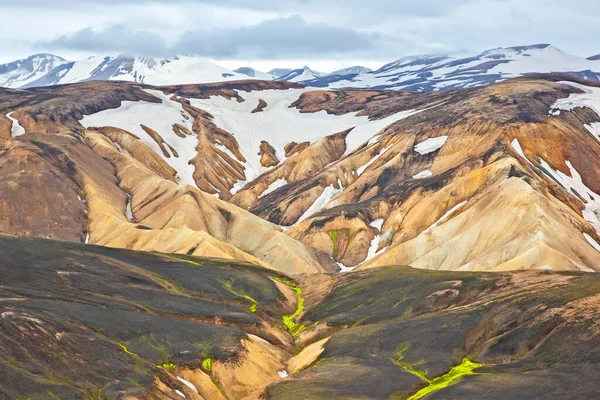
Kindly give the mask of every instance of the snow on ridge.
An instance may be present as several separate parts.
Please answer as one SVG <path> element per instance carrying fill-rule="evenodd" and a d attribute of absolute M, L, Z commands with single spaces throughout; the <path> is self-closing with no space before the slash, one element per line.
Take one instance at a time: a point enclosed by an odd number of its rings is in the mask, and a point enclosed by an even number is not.
<path fill-rule="evenodd" d="M 511 145 L 519 155 L 526 159 L 528 159 L 527 158 L 524 153 L 517 138 L 514 138 L 511 143 Z"/>
<path fill-rule="evenodd" d="M 365 170 L 382 156 L 388 149 L 388 147 L 386 147 L 373 157 L 364 165 L 358 168 L 356 172 L 358 176 L 362 175 L 362 174 Z"/>
<path fill-rule="evenodd" d="M 306 219 L 312 215 L 320 211 L 338 194 L 343 190 L 342 188 L 338 189 L 334 188 L 333 184 L 326 187 L 316 200 L 313 203 L 302 215 L 297 221 L 296 224 Z"/>
<path fill-rule="evenodd" d="M 600 252 L 600 244 L 588 234 L 584 232 L 583 235 L 587 242 L 595 249 Z"/>
<path fill-rule="evenodd" d="M 196 393 L 200 393 L 199 392 L 195 385 L 188 381 L 178 376 L 177 375 L 177 379 L 185 385 Z"/>
<path fill-rule="evenodd" d="M 444 135 L 439 137 L 429 138 L 415 145 L 414 148 L 415 151 L 422 155 L 428 154 L 438 150 L 447 142 L 448 136 Z"/>
<path fill-rule="evenodd" d="M 457 204 L 449 210 L 435 222 L 425 230 L 422 232 L 428 232 L 432 230 L 442 223 L 456 211 L 464 206 L 467 202 L 467 200 Z"/>
<path fill-rule="evenodd" d="M 195 149 L 198 142 L 196 135 L 192 135 L 181 138 L 174 133 L 172 128 L 173 124 L 178 123 L 184 126 L 193 132 L 193 118 L 185 111 L 180 103 L 172 100 L 170 95 L 166 95 L 160 90 L 143 89 L 148 93 L 160 99 L 162 103 L 154 103 L 143 101 L 122 101 L 120 108 L 104 110 L 94 114 L 84 116 L 80 123 L 86 128 L 90 127 L 113 126 L 130 132 L 139 137 L 141 141 L 160 156 L 172 167 L 177 171 L 178 183 L 196 186 L 193 178 L 194 166 L 187 163 L 198 154 Z M 142 124 L 154 130 L 177 152 L 179 157 L 166 157 L 154 139 L 142 128 Z"/>
<path fill-rule="evenodd" d="M 329 135 L 354 128 L 346 137 L 346 155 L 352 152 L 384 128 L 397 121 L 406 118 L 424 110 L 404 110 L 381 120 L 370 120 L 368 116 L 357 116 L 358 112 L 339 115 L 328 114 L 325 110 L 314 113 L 301 113 L 298 109 L 288 107 L 304 93 L 313 89 L 305 88 L 303 89 L 269 90 L 247 92 L 237 91 L 245 101 L 241 102 L 219 96 L 212 96 L 207 99 L 189 99 L 192 105 L 210 112 L 214 117 L 213 121 L 218 127 L 227 131 L 235 137 L 239 145 L 240 151 L 246 160 L 245 166 L 246 182 L 252 181 L 265 171 L 260 162 L 260 158 L 257 154 L 262 140 L 267 141 L 274 149 L 279 160 L 285 159 L 284 146 L 293 141 L 300 143 L 306 141 L 313 143 Z M 251 113 L 262 98 L 269 106 L 261 113 Z"/>
<path fill-rule="evenodd" d="M 286 178 L 279 178 L 269 185 L 266 190 L 261 193 L 258 197 L 261 198 L 271 193 L 279 188 L 284 186 L 289 183 L 287 182 Z"/>
<path fill-rule="evenodd" d="M 582 212 L 583 218 L 590 223 L 600 235 L 600 195 L 594 192 L 583 183 L 581 176 L 573 166 L 570 161 L 566 160 L 565 162 L 570 171 L 570 177 L 558 170 L 554 170 L 546 161 L 540 158 L 540 164 L 547 174 L 556 181 L 569 193 L 575 197 L 583 199 L 584 209 Z"/>
<path fill-rule="evenodd" d="M 12 117 L 13 112 L 6 114 L 6 116 L 12 122 L 11 131 L 11 137 L 15 137 L 24 135 L 26 133 L 25 129 L 21 126 L 19 122 L 16 118 Z"/>

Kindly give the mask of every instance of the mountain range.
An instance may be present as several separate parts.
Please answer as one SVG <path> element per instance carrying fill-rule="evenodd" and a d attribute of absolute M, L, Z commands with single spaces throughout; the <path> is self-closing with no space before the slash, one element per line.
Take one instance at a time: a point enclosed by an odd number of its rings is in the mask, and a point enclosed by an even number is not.
<path fill-rule="evenodd" d="M 595 57 L 577 58 L 546 44 L 491 50 L 473 57 L 431 56 L 404 58 L 372 71 L 357 66 L 326 75 L 307 68 L 262 72 L 247 68 L 231 71 L 191 55 L 166 60 L 100 56 L 76 63 L 42 54 L 0 67 L 4 87 L 0 88 L 0 398 L 168 400 L 301 399 L 467 399 L 596 398 L 599 391 L 593 382 L 600 364 L 598 314 L 600 258 L 600 90 Z"/>
<path fill-rule="evenodd" d="M 532 73 L 566 72 L 590 80 L 600 81 L 600 59 L 597 55 L 586 58 L 570 55 L 553 46 L 545 44 L 492 49 L 476 55 L 427 55 L 403 57 L 374 71 L 362 66 L 353 66 L 328 73 L 318 72 L 307 66 L 297 69 L 278 68 L 265 73 L 249 67 L 242 67 L 233 71 L 201 58 L 188 55 L 164 59 L 123 56 L 92 57 L 85 60 L 72 62 L 50 54 L 39 54 L 0 66 L 0 86 L 16 88 L 36 87 L 96 80 L 119 80 L 156 85 L 203 83 L 244 79 L 278 80 L 299 83 L 313 87 L 391 89 L 400 89 L 412 91 L 432 91 L 482 85 Z"/>

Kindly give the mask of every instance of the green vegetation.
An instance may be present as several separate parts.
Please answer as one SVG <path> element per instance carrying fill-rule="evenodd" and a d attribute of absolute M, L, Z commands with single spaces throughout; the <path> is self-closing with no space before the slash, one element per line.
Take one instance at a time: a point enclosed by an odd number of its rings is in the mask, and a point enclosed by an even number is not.
<path fill-rule="evenodd" d="M 338 245 L 337 236 L 335 231 L 328 231 L 328 234 L 331 239 L 333 243 L 333 256 L 334 258 L 337 257 L 338 249 Z"/>
<path fill-rule="evenodd" d="M 294 337 L 306 330 L 305 326 L 295 322 L 294 319 L 302 313 L 304 307 L 303 304 L 302 290 L 297 284 L 292 281 L 288 279 L 277 277 L 272 277 L 272 279 L 285 284 L 289 286 L 296 292 L 297 300 L 297 306 L 296 311 L 291 315 L 281 317 L 285 326 L 290 334 Z"/>
<path fill-rule="evenodd" d="M 207 358 L 202 362 L 202 366 L 205 371 L 209 373 L 211 372 L 212 366 L 212 360 L 211 358 Z"/>
<path fill-rule="evenodd" d="M 456 365 L 445 374 L 432 379 L 427 377 L 427 371 L 416 369 L 415 366 L 422 364 L 425 360 L 420 360 L 415 363 L 410 363 L 403 361 L 404 353 L 409 348 L 409 343 L 405 341 L 396 352 L 396 358 L 392 359 L 393 362 L 407 372 L 416 376 L 428 383 L 428 385 L 409 397 L 407 400 L 418 400 L 432 393 L 453 385 L 459 382 L 463 376 L 477 374 L 474 370 L 484 365 L 472 361 L 467 357 L 463 358 L 460 364 Z"/>
<path fill-rule="evenodd" d="M 175 369 L 177 365 L 170 363 L 166 362 L 168 363 L 163 363 L 162 365 L 158 365 L 157 367 L 163 369 L 167 371 L 171 371 Z"/>
<path fill-rule="evenodd" d="M 119 345 L 123 350 L 125 353 L 135 358 L 139 358 L 139 355 L 131 351 L 123 344 L 119 344 Z"/>
<path fill-rule="evenodd" d="M 228 280 L 219 280 L 219 281 L 227 291 L 238 296 L 249 300 L 253 304 L 249 307 L 248 311 L 252 313 L 256 312 L 258 304 L 258 301 L 253 298 L 247 294 L 242 290 L 235 289 L 233 286 L 234 279 L 232 278 Z"/>

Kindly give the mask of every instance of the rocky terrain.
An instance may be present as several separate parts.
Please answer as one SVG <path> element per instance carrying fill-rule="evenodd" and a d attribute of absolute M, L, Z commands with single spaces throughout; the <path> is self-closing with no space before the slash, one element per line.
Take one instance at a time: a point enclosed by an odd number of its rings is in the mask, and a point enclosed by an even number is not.
<path fill-rule="evenodd" d="M 433 272 L 398 266 L 340 275 L 313 274 L 292 280 L 275 272 L 238 261 L 147 253 L 41 239 L 0 237 L 0 371 L 0 399 L 208 399 L 417 399 L 484 398 L 493 399 L 570 398 L 593 398 L 598 389 L 594 382 L 600 357 L 597 312 L 600 280 L 596 274 L 578 272 L 521 272 L 485 274 L 466 272 Z"/>
<path fill-rule="evenodd" d="M 590 383 L 598 366 L 596 298 L 600 289 L 594 272 L 600 270 L 600 83 L 557 73 L 521 77 L 486 86 L 422 93 L 393 90 L 314 89 L 292 82 L 249 80 L 187 85 L 153 86 L 128 82 L 97 81 L 24 89 L 0 89 L 0 369 L 0 398 L 275 399 L 565 398 L 576 392 L 579 398 L 593 398 L 599 389 Z"/>

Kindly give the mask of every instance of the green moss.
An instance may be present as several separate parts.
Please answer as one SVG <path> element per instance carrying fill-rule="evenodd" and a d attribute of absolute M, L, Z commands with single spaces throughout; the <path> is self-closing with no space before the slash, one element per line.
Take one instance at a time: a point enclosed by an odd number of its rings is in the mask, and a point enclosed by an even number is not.
<path fill-rule="evenodd" d="M 423 398 L 429 394 L 458 383 L 462 378 L 464 376 L 477 374 L 474 370 L 484 365 L 472 361 L 468 358 L 464 358 L 459 365 L 454 367 L 447 373 L 429 381 L 429 385 L 420 390 L 406 400 L 417 400 Z"/>
<path fill-rule="evenodd" d="M 211 358 L 207 358 L 202 362 L 202 366 L 205 371 L 209 373 L 211 372 L 212 366 L 212 360 Z"/>
<path fill-rule="evenodd" d="M 297 284 L 292 281 L 288 279 L 277 277 L 272 277 L 272 279 L 285 284 L 291 287 L 295 291 L 297 298 L 297 306 L 296 310 L 293 314 L 286 316 L 282 317 L 284 324 L 290 334 L 294 337 L 305 330 L 307 330 L 305 326 L 297 323 L 293 320 L 297 317 L 302 313 L 303 309 L 303 303 L 302 290 Z"/>
<path fill-rule="evenodd" d="M 166 362 L 168 363 L 163 363 L 162 365 L 158 365 L 157 367 L 163 369 L 167 371 L 171 371 L 175 369 L 177 365 L 170 363 Z"/>
<path fill-rule="evenodd" d="M 135 358 L 139 358 L 139 355 L 131 351 L 123 344 L 119 344 L 119 345 L 123 350 L 125 353 Z"/>
<path fill-rule="evenodd" d="M 350 230 L 349 233 L 349 246 L 352 243 L 357 233 L 357 231 Z"/>
<path fill-rule="evenodd" d="M 253 304 L 249 307 L 248 311 L 252 313 L 256 312 L 258 304 L 258 301 L 253 298 L 247 294 L 242 290 L 235 289 L 233 286 L 233 279 L 228 280 L 219 280 L 219 281 L 227 291 L 238 296 L 249 300 Z"/>
<path fill-rule="evenodd" d="M 421 360 L 415 363 L 410 363 L 403 361 L 405 352 L 409 346 L 409 342 L 404 342 L 395 354 L 396 358 L 392 359 L 393 362 L 407 372 L 412 374 L 418 377 L 429 384 L 409 397 L 407 400 L 418 400 L 432 393 L 453 385 L 459 382 L 463 376 L 477 374 L 474 370 L 484 365 L 472 361 L 467 357 L 463 358 L 460 364 L 456 365 L 445 374 L 432 379 L 428 378 L 427 374 L 427 370 L 420 370 L 414 367 L 421 364 L 425 361 Z"/>
<path fill-rule="evenodd" d="M 333 243 L 333 257 L 336 258 L 337 256 L 338 250 L 338 246 L 337 235 L 335 231 L 328 231 L 328 234 L 331 239 Z"/>

